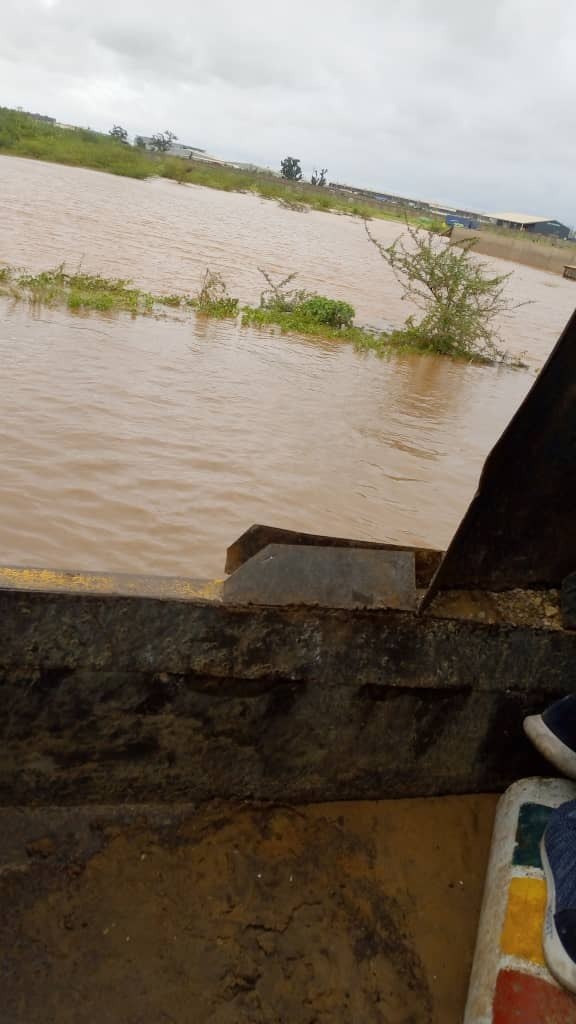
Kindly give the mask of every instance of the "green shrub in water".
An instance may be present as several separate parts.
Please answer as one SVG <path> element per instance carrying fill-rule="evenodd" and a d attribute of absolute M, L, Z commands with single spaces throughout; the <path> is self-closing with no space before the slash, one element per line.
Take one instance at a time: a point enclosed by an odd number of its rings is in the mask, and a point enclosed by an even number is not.
<path fill-rule="evenodd" d="M 309 319 L 319 324 L 323 324 L 337 329 L 351 327 L 355 316 L 355 309 L 349 304 L 340 300 L 336 300 L 320 295 L 312 295 L 300 303 L 295 310 L 303 319 Z"/>
<path fill-rule="evenodd" d="M 350 304 L 298 288 L 289 288 L 296 276 L 295 272 L 276 283 L 267 271 L 259 269 L 268 284 L 261 295 L 259 307 L 244 307 L 243 312 L 243 323 L 264 324 L 276 324 L 284 330 L 290 330 L 300 333 L 338 337 L 342 331 L 353 327 L 355 311 Z"/>
<path fill-rule="evenodd" d="M 374 238 L 366 224 L 368 238 L 391 269 L 403 290 L 403 298 L 410 299 L 424 314 L 418 322 L 413 315 L 408 317 L 403 327 L 389 335 L 385 342 L 388 346 L 438 354 L 483 363 L 512 363 L 511 357 L 499 345 L 497 322 L 500 317 L 517 307 L 506 297 L 505 290 L 510 274 L 493 275 L 487 264 L 477 259 L 471 251 L 477 240 L 473 237 L 457 245 L 433 232 L 406 225 L 406 233 L 387 246 Z"/>

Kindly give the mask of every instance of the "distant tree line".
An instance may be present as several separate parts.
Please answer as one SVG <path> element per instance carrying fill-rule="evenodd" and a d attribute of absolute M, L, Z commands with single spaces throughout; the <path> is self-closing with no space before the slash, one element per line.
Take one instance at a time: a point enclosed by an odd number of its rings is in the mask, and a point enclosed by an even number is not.
<path fill-rule="evenodd" d="M 171 146 L 178 138 L 176 134 L 169 130 L 156 133 L 151 136 L 150 148 L 154 151 L 164 153 L 169 151 Z M 114 125 L 112 129 L 109 131 L 109 135 L 123 144 L 128 144 L 128 133 L 126 129 L 119 125 Z M 145 140 L 142 136 L 137 135 L 134 140 L 134 147 L 141 149 L 147 149 Z"/>
<path fill-rule="evenodd" d="M 128 144 L 128 134 L 127 130 L 123 127 L 119 125 L 114 125 L 112 129 L 109 131 L 109 135 L 113 138 L 120 142 L 124 144 Z"/>
<path fill-rule="evenodd" d="M 281 161 L 281 174 L 284 179 L 294 181 L 302 181 L 302 173 L 301 164 L 299 159 L 288 156 Z M 326 186 L 328 168 L 323 168 L 319 171 L 315 168 L 310 180 L 311 184 L 317 186 Z"/>

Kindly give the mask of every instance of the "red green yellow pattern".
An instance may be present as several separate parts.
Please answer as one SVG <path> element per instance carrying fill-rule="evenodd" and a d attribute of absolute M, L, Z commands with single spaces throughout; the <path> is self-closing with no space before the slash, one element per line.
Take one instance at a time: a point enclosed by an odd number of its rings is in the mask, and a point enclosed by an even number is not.
<path fill-rule="evenodd" d="M 496 819 L 482 911 L 464 1024 L 576 1024 L 576 996 L 562 989 L 548 972 L 544 958 L 542 938 L 546 904 L 546 885 L 540 857 L 540 842 L 548 820 L 554 809 L 565 801 L 576 797 L 576 786 L 564 780 L 548 780 L 535 778 L 521 781 L 510 788 L 500 801 Z"/>
<path fill-rule="evenodd" d="M 576 1002 L 573 996 L 546 980 L 517 970 L 501 970 L 497 978 L 493 1017 L 493 1024 L 556 1024 L 576 1024 Z"/>

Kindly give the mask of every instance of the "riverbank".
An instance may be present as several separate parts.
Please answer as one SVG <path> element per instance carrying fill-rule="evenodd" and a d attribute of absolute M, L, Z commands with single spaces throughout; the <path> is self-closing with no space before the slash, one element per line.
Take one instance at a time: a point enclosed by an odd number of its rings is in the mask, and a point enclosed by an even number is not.
<path fill-rule="evenodd" d="M 401 207 L 385 207 L 380 203 L 346 197 L 336 190 L 328 187 L 316 187 L 304 182 L 290 182 L 270 173 L 237 169 L 229 166 L 209 164 L 198 161 L 185 160 L 169 156 L 161 161 L 161 175 L 182 184 L 199 185 L 225 191 L 250 192 L 267 199 L 275 200 L 288 209 L 303 213 L 312 210 L 336 213 L 368 219 L 376 219 L 403 222 L 407 219 L 415 223 L 418 219 Z"/>
<path fill-rule="evenodd" d="M 143 180 L 153 177 L 161 177 L 183 184 L 198 185 L 228 192 L 250 192 L 300 212 L 311 209 L 367 218 L 404 221 L 409 212 L 401 207 L 383 207 L 380 203 L 346 197 L 337 191 L 326 187 L 318 187 L 305 183 L 287 181 L 273 174 L 262 171 L 239 169 L 225 164 L 216 164 L 153 153 L 117 140 L 108 135 L 82 128 L 68 129 L 37 120 L 26 114 L 0 107 L 0 154 L 87 168 L 119 176 Z"/>
<path fill-rule="evenodd" d="M 452 240 L 456 245 L 472 238 L 477 239 L 474 249 L 475 253 L 501 259 L 557 274 L 563 275 L 565 265 L 576 263 L 576 244 L 549 240 L 540 235 L 532 237 L 511 232 L 495 232 L 483 229 L 479 231 L 471 231 L 465 228 L 455 227 L 452 234 Z"/>
<path fill-rule="evenodd" d="M 109 135 L 82 128 L 66 128 L 40 121 L 24 113 L 0 107 L 0 155 L 16 157 L 88 169 L 137 180 L 162 178 L 184 185 L 195 185 L 226 192 L 248 193 L 276 201 L 284 208 L 303 213 L 312 210 L 385 221 L 418 224 L 423 222 L 422 212 L 412 208 L 369 200 L 363 196 L 347 196 L 340 189 L 314 186 L 306 182 L 287 181 L 271 172 L 242 169 L 229 165 L 182 158 L 148 151 L 122 142 Z M 562 274 L 564 263 L 572 262 L 576 254 L 576 248 L 566 243 L 553 243 L 540 236 L 529 237 L 502 229 L 470 231 L 455 226 L 453 233 L 454 240 L 479 237 L 475 252 Z"/>

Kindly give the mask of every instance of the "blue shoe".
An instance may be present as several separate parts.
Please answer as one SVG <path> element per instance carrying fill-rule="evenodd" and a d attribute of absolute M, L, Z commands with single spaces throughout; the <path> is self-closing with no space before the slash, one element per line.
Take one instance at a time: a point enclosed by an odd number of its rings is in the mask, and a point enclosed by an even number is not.
<path fill-rule="evenodd" d="M 543 937 L 544 956 L 550 972 L 561 986 L 576 994 L 576 799 L 562 805 L 552 814 L 542 838 L 540 851 L 547 885 L 547 901 Z"/>
<path fill-rule="evenodd" d="M 576 779 L 576 695 L 570 695 L 554 703 L 541 715 L 528 716 L 523 723 L 525 733 L 543 756 L 556 767 L 560 773 L 572 779 Z"/>

